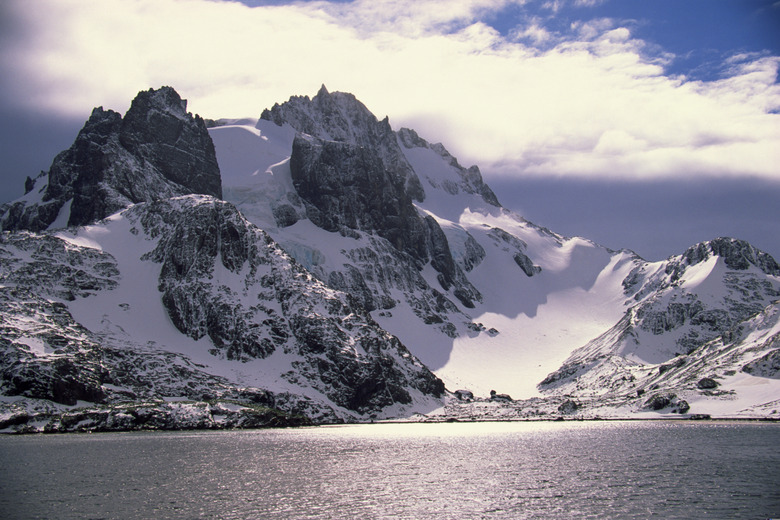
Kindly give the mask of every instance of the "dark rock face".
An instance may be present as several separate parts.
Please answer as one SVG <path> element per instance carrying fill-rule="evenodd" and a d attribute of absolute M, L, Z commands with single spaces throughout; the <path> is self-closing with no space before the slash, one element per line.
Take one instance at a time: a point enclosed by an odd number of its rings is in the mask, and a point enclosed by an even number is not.
<path fill-rule="evenodd" d="M 753 361 L 743 366 L 743 371 L 752 375 L 776 379 L 780 379 L 780 347 L 768 352 L 764 355 Z M 780 345 L 780 337 L 775 337 L 774 342 L 775 345 Z"/>
<path fill-rule="evenodd" d="M 425 227 L 404 187 L 403 180 L 387 171 L 374 150 L 345 143 L 319 140 L 299 135 L 294 141 L 290 163 L 295 189 L 304 201 L 309 219 L 318 226 L 329 231 L 337 231 L 342 227 L 363 231 L 375 231 L 397 248 L 421 260 L 427 256 L 425 246 Z"/>
<path fill-rule="evenodd" d="M 287 340 L 283 331 L 268 331 L 255 325 L 259 323 L 271 323 L 274 317 L 269 309 L 263 318 L 236 302 L 241 296 L 224 286 L 213 292 L 214 288 L 210 281 L 216 268 L 223 268 L 236 275 L 251 260 L 253 271 L 260 261 L 256 239 L 266 243 L 271 240 L 261 232 L 256 235 L 250 231 L 246 222 L 233 207 L 210 200 L 202 204 L 184 205 L 178 210 L 166 201 L 153 204 L 146 210 L 143 221 L 148 232 L 162 236 L 158 245 L 149 258 L 161 263 L 160 286 L 163 302 L 175 326 L 183 333 L 197 340 L 208 335 L 217 350 L 222 352 L 228 359 L 264 358 L 274 350 L 275 342 Z M 176 211 L 183 213 L 176 216 L 171 226 L 163 226 L 153 220 L 166 218 Z"/>
<path fill-rule="evenodd" d="M 428 230 L 427 243 L 431 256 L 431 266 L 439 273 L 437 278 L 442 288 L 447 291 L 454 286 L 453 294 L 466 308 L 474 308 L 474 301 L 482 301 L 482 296 L 468 280 L 462 270 L 455 262 L 452 256 L 446 236 L 436 220 L 431 216 L 425 216 L 424 221 Z"/>
<path fill-rule="evenodd" d="M 350 230 L 374 233 L 385 239 L 399 251 L 410 256 L 417 270 L 429 261 L 439 274 L 439 281 L 445 292 L 454 286 L 454 295 L 467 307 L 474 307 L 474 301 L 481 301 L 481 295 L 469 282 L 459 266 L 455 264 L 445 235 L 433 217 L 420 215 L 406 189 L 404 180 L 385 168 L 376 150 L 341 142 L 329 141 L 299 135 L 294 140 L 290 165 L 294 187 L 305 205 L 307 215 L 312 222 L 325 230 L 346 233 Z"/>
<path fill-rule="evenodd" d="M 161 173 L 164 178 L 186 189 L 190 193 L 211 195 L 221 199 L 221 180 L 213 144 L 202 119 L 197 115 L 193 116 L 186 112 L 186 100 L 182 100 L 173 88 L 164 87 L 156 91 L 152 90 L 139 93 L 131 105 L 122 122 L 120 142 L 130 153 L 142 157 L 153 165 Z"/>
<path fill-rule="evenodd" d="M 642 325 L 645 330 L 650 330 L 654 335 L 659 335 L 677 328 L 681 326 L 695 316 L 704 311 L 704 306 L 701 301 L 694 299 L 694 300 L 682 302 L 672 302 L 665 308 L 659 310 L 641 309 L 637 312 L 638 317 L 643 319 Z"/>
<path fill-rule="evenodd" d="M 97 221 L 134 203 L 162 199 L 185 194 L 198 193 L 221 197 L 221 179 L 212 141 L 202 119 L 186 112 L 186 102 L 170 87 L 145 91 L 138 94 L 124 118 L 117 112 L 95 108 L 72 146 L 55 158 L 47 176 L 38 177 L 34 184 L 26 182 L 27 192 L 38 190 L 40 202 L 29 204 L 22 200 L 5 206 L 0 215 L 3 230 L 27 229 L 38 232 L 50 226 L 62 210 L 69 211 L 67 225 L 82 225 Z"/>
<path fill-rule="evenodd" d="M 472 271 L 475 267 L 479 265 L 486 256 L 486 252 L 482 246 L 477 242 L 471 234 L 469 234 L 464 244 L 464 253 L 460 259 L 460 264 L 466 272 Z"/>
<path fill-rule="evenodd" d="M 366 148 L 373 152 L 387 171 L 400 182 L 402 188 L 410 199 L 422 201 L 425 195 L 419 179 L 401 151 L 387 118 L 380 121 L 359 101 L 352 94 L 337 92 L 329 93 L 324 85 L 312 100 L 305 96 L 294 96 L 281 105 L 277 104 L 262 113 L 261 119 L 272 121 L 280 126 L 287 123 L 301 133 L 324 140 L 351 144 L 359 148 Z"/>

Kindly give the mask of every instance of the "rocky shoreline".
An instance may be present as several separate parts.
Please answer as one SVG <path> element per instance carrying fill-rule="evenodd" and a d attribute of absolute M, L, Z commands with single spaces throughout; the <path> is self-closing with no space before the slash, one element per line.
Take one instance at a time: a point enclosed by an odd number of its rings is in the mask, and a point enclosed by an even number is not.
<path fill-rule="evenodd" d="M 232 400 L 198 401 L 155 401 L 99 406 L 71 407 L 65 410 L 60 407 L 38 403 L 38 409 L 29 403 L 7 403 L 0 406 L 0 434 L 31 434 L 154 431 L 217 430 L 280 428 L 342 424 L 369 424 L 518 422 L 567 421 L 611 421 L 680 420 L 780 422 L 780 416 L 749 414 L 734 416 L 722 416 L 700 413 L 680 412 L 679 408 L 633 410 L 610 407 L 597 400 L 587 401 L 556 397 L 509 400 L 492 398 L 461 399 L 449 396 L 443 408 L 427 414 L 415 414 L 407 418 L 376 420 L 347 420 L 333 416 L 313 419 L 303 414 L 290 413 L 262 405 Z"/>

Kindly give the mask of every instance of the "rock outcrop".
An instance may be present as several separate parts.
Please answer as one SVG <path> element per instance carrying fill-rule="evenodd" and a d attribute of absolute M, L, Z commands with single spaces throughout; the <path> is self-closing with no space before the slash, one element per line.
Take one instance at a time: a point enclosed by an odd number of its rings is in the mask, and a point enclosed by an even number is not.
<path fill-rule="evenodd" d="M 186 103 L 170 86 L 140 92 L 125 115 L 101 107 L 95 108 L 71 147 L 57 156 L 48 172 L 27 183 L 25 197 L 0 208 L 0 220 L 3 230 L 20 230 L 41 231 L 48 228 L 83 225 L 102 219 L 134 203 L 156 200 L 193 193 L 222 197 L 221 179 L 213 144 L 202 118 L 186 112 Z"/>

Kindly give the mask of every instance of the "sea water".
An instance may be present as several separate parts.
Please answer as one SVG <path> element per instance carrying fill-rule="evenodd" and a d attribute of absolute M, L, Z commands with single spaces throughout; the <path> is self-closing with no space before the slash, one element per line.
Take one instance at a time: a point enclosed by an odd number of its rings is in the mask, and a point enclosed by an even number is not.
<path fill-rule="evenodd" d="M 672 518 L 762 519 L 780 516 L 780 425 L 768 423 L 665 421 L 596 422 L 516 422 L 424 424 L 385 424 L 246 431 L 72 434 L 0 437 L 0 517 L 8 519 L 266 519 L 487 519 Z"/>

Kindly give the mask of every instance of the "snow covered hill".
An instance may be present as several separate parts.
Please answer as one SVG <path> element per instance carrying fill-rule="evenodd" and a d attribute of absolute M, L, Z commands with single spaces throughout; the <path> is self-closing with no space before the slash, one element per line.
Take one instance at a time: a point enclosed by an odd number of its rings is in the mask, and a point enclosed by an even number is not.
<path fill-rule="evenodd" d="M 298 265 L 263 232 L 246 221 L 230 204 L 205 196 L 192 195 L 134 206 L 94 225 L 38 234 L 24 232 L 3 235 L 1 287 L 8 306 L 3 315 L 5 363 L 1 374 L 5 393 L 71 405 L 83 400 L 109 405 L 129 400 L 249 400 L 288 412 L 328 421 L 404 414 L 436 407 L 445 387 L 393 337 L 379 327 L 347 294 L 330 289 Z"/>

